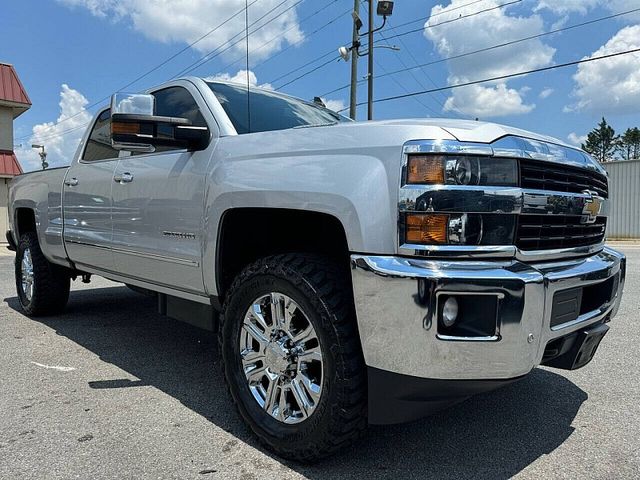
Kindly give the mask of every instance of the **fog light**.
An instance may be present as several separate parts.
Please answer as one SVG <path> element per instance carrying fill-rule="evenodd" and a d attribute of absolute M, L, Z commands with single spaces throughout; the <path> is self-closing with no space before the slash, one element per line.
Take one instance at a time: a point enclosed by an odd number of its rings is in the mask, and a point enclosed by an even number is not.
<path fill-rule="evenodd" d="M 454 325 L 457 319 L 458 313 L 458 303 L 455 297 L 449 297 L 445 302 L 443 307 L 442 316 L 442 321 L 444 326 L 448 328 Z"/>

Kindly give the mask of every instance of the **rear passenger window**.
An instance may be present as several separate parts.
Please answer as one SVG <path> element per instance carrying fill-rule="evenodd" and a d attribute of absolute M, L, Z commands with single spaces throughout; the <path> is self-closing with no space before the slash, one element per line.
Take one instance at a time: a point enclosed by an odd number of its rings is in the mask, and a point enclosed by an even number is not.
<path fill-rule="evenodd" d="M 113 148 L 111 144 L 111 119 L 110 108 L 101 113 L 97 118 L 87 142 L 82 159 L 85 161 L 94 161 L 106 159 L 116 159 L 119 155 L 119 151 Z"/>

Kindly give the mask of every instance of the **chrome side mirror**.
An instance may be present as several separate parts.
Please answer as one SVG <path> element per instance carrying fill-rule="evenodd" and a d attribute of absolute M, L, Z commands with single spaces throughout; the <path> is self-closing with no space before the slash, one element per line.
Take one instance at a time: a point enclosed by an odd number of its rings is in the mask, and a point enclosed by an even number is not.
<path fill-rule="evenodd" d="M 155 116 L 155 96 L 146 94 L 137 94 L 117 93 L 112 96 L 111 103 L 111 142 L 114 149 L 141 152 L 154 152 L 156 146 L 165 146 L 179 148 L 185 148 L 192 151 L 205 149 L 210 143 L 210 130 L 205 126 L 193 126 L 190 120 L 183 118 Z"/>
<path fill-rule="evenodd" d="M 148 94 L 124 93 L 116 93 L 111 98 L 111 114 L 132 114 L 153 116 L 155 111 L 155 96 Z"/>
<path fill-rule="evenodd" d="M 131 151 L 136 152 L 151 153 L 155 151 L 155 147 L 148 143 L 138 143 L 137 139 L 131 138 L 123 139 L 121 134 L 124 133 L 114 130 L 114 118 L 132 115 L 148 117 L 153 117 L 155 110 L 155 96 L 148 94 L 126 93 L 120 92 L 111 96 L 111 141 L 113 149 Z"/>

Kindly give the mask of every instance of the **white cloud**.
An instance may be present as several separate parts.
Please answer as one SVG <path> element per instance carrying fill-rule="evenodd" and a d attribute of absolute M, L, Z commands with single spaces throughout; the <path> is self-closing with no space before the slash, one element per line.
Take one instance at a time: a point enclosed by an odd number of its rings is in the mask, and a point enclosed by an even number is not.
<path fill-rule="evenodd" d="M 240 84 L 245 85 L 247 84 L 247 78 L 248 76 L 249 85 L 264 88 L 269 90 L 273 90 L 272 85 L 268 83 L 258 84 L 257 77 L 253 71 L 249 70 L 239 70 L 234 76 L 228 73 L 224 73 L 218 74 L 204 78 L 204 80 L 213 81 L 218 81 L 231 82 Z"/>
<path fill-rule="evenodd" d="M 55 122 L 48 122 L 35 125 L 32 130 L 32 135 L 22 146 L 17 148 L 15 152 L 20 163 L 25 171 L 41 169 L 41 161 L 36 150 L 29 147 L 33 144 L 43 144 L 48 155 L 47 160 L 51 168 L 70 164 L 81 138 L 85 131 L 85 126 L 91 119 L 91 114 L 84 109 L 88 101 L 80 92 L 63 83 L 60 94 L 60 114 Z"/>
<path fill-rule="evenodd" d="M 161 0 L 57 0 L 71 7 L 83 7 L 97 17 L 108 18 L 115 22 L 129 21 L 134 29 L 150 39 L 165 42 L 192 43 L 245 7 L 245 0 L 181 0 L 177 1 Z M 253 33 L 249 38 L 249 49 L 253 51 L 252 60 L 260 60 L 281 49 L 285 43 L 295 44 L 303 41 L 303 34 L 299 28 L 296 8 L 284 11 L 293 4 L 294 0 L 290 0 L 258 23 L 254 29 L 273 19 L 271 23 Z M 239 32 L 243 32 L 245 27 L 245 14 L 239 14 L 192 47 L 202 53 L 207 53 L 223 45 L 229 40 L 233 43 L 242 37 L 233 37 Z M 261 0 L 249 7 L 249 23 L 256 21 L 279 4 L 282 0 Z M 235 56 L 245 51 L 245 43 L 243 39 L 229 50 L 229 56 Z"/>
<path fill-rule="evenodd" d="M 449 57 L 517 39 L 538 34 L 544 31 L 543 20 L 540 15 L 522 16 L 509 15 L 509 9 L 496 9 L 458 21 L 437 25 L 465 15 L 477 12 L 479 8 L 486 9 L 499 6 L 498 0 L 488 0 L 479 7 L 475 5 L 459 8 L 468 3 L 468 0 L 453 0 L 448 6 L 436 5 L 430 12 L 438 17 L 426 21 L 424 34 L 434 45 L 438 53 L 444 57 Z M 523 44 L 517 44 L 454 60 L 448 62 L 450 84 L 460 83 L 543 67 L 551 64 L 556 50 L 537 39 Z M 493 85 L 482 87 L 467 87 L 455 90 L 445 104 L 450 110 L 454 108 L 468 114 L 486 116 L 497 116 L 528 113 L 536 106 L 525 104 L 523 97 L 528 91 L 508 89 L 505 82 L 499 82 Z M 489 100 L 490 106 L 480 103 Z"/>
<path fill-rule="evenodd" d="M 573 77 L 576 84 L 572 95 L 577 99 L 576 103 L 566 107 L 564 111 L 573 111 L 578 110 L 595 112 L 599 115 L 606 113 L 637 113 L 640 108 L 640 70 L 638 66 L 640 59 L 640 54 L 634 53 L 592 62 L 579 65 L 577 72 Z M 604 45 L 594 52 L 590 57 L 595 57 L 632 49 L 640 48 L 640 24 L 623 28 Z"/>
<path fill-rule="evenodd" d="M 333 99 L 329 99 L 321 98 L 324 103 L 327 109 L 337 112 L 346 108 L 346 104 L 343 100 L 339 99 L 335 100 Z"/>
<path fill-rule="evenodd" d="M 586 142 L 587 136 L 588 135 L 579 135 L 574 132 L 571 132 L 567 137 L 570 143 L 577 146 L 581 146 L 582 144 Z"/>
<path fill-rule="evenodd" d="M 445 111 L 460 111 L 472 116 L 480 118 L 486 118 L 499 116 L 525 114 L 530 112 L 535 108 L 535 104 L 524 104 L 521 93 L 514 89 L 509 89 L 503 82 L 496 85 L 488 87 L 479 85 L 474 85 L 457 89 L 455 93 L 446 100 L 444 107 Z"/>
<path fill-rule="evenodd" d="M 540 0 L 534 10 L 536 11 L 547 10 L 560 15 L 566 15 L 574 13 L 584 15 L 594 8 L 599 7 L 606 9 L 615 14 L 624 12 L 638 8 L 638 0 Z M 628 22 L 640 19 L 640 11 L 635 13 L 626 15 L 619 17 L 619 20 Z"/>
<path fill-rule="evenodd" d="M 546 9 L 558 14 L 565 15 L 569 13 L 576 13 L 585 14 L 590 10 L 602 2 L 602 0 L 541 0 L 533 10 L 537 11 Z"/>
<path fill-rule="evenodd" d="M 548 98 L 550 96 L 554 93 L 555 90 L 552 88 L 544 88 L 539 94 L 539 98 L 544 99 Z"/>

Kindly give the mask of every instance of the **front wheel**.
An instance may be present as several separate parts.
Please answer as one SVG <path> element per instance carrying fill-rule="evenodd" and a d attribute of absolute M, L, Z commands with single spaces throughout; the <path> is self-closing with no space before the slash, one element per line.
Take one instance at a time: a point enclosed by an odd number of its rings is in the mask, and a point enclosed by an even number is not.
<path fill-rule="evenodd" d="M 16 252 L 15 271 L 16 288 L 21 307 L 26 314 L 30 316 L 52 315 L 61 312 L 67 304 L 70 287 L 70 276 L 64 268 L 50 263 L 43 255 L 35 232 L 27 232 L 21 236 Z"/>
<path fill-rule="evenodd" d="M 281 456 L 304 462 L 313 461 L 333 453 L 357 439 L 366 427 L 366 375 L 359 339 L 347 269 L 342 269 L 326 258 L 313 255 L 280 255 L 260 260 L 244 269 L 234 282 L 226 298 L 221 319 L 220 339 L 225 375 L 231 394 L 242 416 L 252 429 L 267 446 Z"/>

